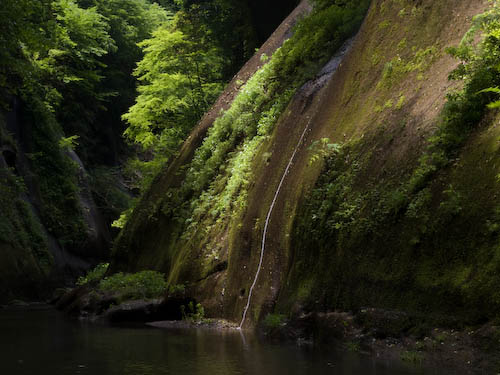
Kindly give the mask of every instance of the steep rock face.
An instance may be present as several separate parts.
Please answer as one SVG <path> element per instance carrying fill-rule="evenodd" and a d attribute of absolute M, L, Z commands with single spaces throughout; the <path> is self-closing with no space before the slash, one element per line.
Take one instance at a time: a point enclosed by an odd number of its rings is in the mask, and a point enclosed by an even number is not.
<path fill-rule="evenodd" d="M 2 211 L 0 248 L 0 266 L 2 270 L 0 280 L 0 292 L 2 303 L 12 298 L 39 298 L 49 292 L 52 286 L 69 282 L 100 260 L 105 259 L 108 254 L 110 238 L 109 233 L 93 201 L 88 184 L 85 170 L 80 160 L 74 151 L 61 149 L 57 142 L 60 133 L 53 138 L 48 134 L 42 140 L 36 133 L 42 119 L 33 120 L 34 113 L 19 99 L 13 96 L 10 110 L 1 114 L 0 125 L 0 165 L 2 198 L 0 204 Z M 63 186 L 49 186 L 48 181 L 75 181 L 74 197 L 69 197 L 65 203 L 77 202 L 69 207 L 69 212 L 62 211 L 58 202 L 51 202 L 54 196 L 46 196 L 47 188 L 55 195 L 61 196 L 65 190 Z M 65 164 L 50 164 L 41 169 L 36 167 L 37 159 L 45 157 L 47 150 L 52 150 L 56 157 L 51 160 L 61 161 Z M 82 231 L 71 238 L 72 233 L 67 229 L 62 236 L 60 228 L 66 224 L 53 219 L 77 223 L 77 229 Z M 43 142 L 46 149 L 41 149 L 37 142 Z M 68 169 L 60 168 L 68 165 Z M 57 211 L 50 212 L 49 208 Z"/>
<path fill-rule="evenodd" d="M 497 237 L 485 230 L 486 222 L 495 222 L 498 163 L 497 149 L 486 145 L 494 141 L 496 132 L 493 118 L 487 118 L 469 138 L 469 143 L 449 165 L 440 170 L 421 186 L 414 190 L 406 188 L 418 172 L 419 158 L 426 153 L 429 138 L 440 124 L 447 93 L 459 87 L 458 83 L 448 80 L 449 73 L 458 65 L 446 52 L 447 47 L 457 45 L 470 26 L 472 17 L 485 10 L 486 2 L 424 2 L 374 2 L 351 52 L 329 84 L 321 107 L 315 114 L 310 140 L 329 137 L 330 142 L 342 145 L 343 150 L 328 159 L 326 165 L 310 166 L 311 156 L 304 153 L 289 181 L 291 186 L 306 185 L 306 194 L 300 196 L 297 211 L 291 211 L 289 232 L 277 228 L 284 241 L 289 234 L 288 273 L 282 280 L 276 311 L 329 310 L 357 310 L 366 306 L 399 309 L 442 322 L 483 320 L 499 314 L 497 308 L 483 304 L 482 300 L 495 298 L 495 288 L 480 286 L 481 273 L 496 267 Z M 481 158 L 486 165 L 479 173 L 473 165 Z M 282 197 L 287 206 L 297 200 L 297 195 Z M 487 284 L 495 283 L 495 277 L 489 274 Z M 281 222 L 286 222 L 286 211 Z M 315 187 L 307 190 L 308 183 Z"/>
<path fill-rule="evenodd" d="M 274 49 L 265 46 L 240 73 L 185 143 L 180 155 L 158 179 L 132 216 L 114 250 L 113 269 L 130 271 L 151 268 L 167 272 L 170 284 L 188 284 L 191 292 L 210 314 L 240 321 L 260 261 L 264 226 L 269 217 L 261 270 L 250 301 L 247 322 L 255 323 L 269 312 L 297 313 L 306 310 L 358 309 L 364 306 L 398 309 L 439 318 L 453 314 L 458 321 L 467 322 L 498 316 L 498 305 L 485 303 L 490 298 L 497 302 L 496 281 L 498 235 L 497 222 L 499 157 L 496 118 L 491 114 L 471 135 L 455 161 L 436 173 L 418 189 L 405 188 L 418 169 L 419 159 L 426 151 L 428 137 L 436 130 L 448 91 L 459 86 L 447 78 L 458 63 L 445 52 L 447 47 L 457 45 L 470 26 L 473 15 L 483 12 L 489 3 L 481 0 L 407 1 L 376 0 L 372 3 L 363 25 L 335 73 L 327 66 L 295 94 L 269 136 L 258 147 L 251 161 L 251 173 L 243 205 L 221 219 L 207 215 L 183 237 L 184 227 L 169 210 L 168 199 L 185 182 L 187 165 L 221 108 L 228 108 L 237 89 L 258 67 L 257 59 L 264 50 L 268 56 Z M 290 32 L 286 27 L 297 14 L 297 10 L 267 43 L 281 39 Z M 293 156 L 287 175 L 282 177 Z"/>

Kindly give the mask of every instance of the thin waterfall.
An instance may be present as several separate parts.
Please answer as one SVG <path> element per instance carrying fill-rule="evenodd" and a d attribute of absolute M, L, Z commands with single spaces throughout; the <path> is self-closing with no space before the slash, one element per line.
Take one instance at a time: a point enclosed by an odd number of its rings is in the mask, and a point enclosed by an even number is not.
<path fill-rule="evenodd" d="M 252 284 L 250 288 L 246 305 L 243 311 L 242 319 L 239 325 L 238 329 L 242 328 L 251 303 L 252 294 L 257 282 L 261 270 L 265 251 L 269 223 L 275 205 L 285 179 L 292 165 L 297 152 L 303 141 L 306 133 L 310 127 L 311 122 L 311 118 L 309 117 L 305 127 L 297 143 L 291 156 L 277 188 L 267 214 L 262 237 L 259 264 Z M 305 84 L 300 90 L 305 92 L 306 96 L 311 95 L 320 88 L 325 85 L 340 65 L 341 61 L 352 45 L 354 38 L 347 40 L 335 55 L 324 67 L 315 79 Z"/>

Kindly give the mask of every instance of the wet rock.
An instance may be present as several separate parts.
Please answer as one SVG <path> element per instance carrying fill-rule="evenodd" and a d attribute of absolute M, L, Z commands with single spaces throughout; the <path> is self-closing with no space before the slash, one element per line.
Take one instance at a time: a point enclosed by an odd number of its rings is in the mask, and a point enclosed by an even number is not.
<path fill-rule="evenodd" d="M 159 299 L 152 300 L 139 300 L 129 301 L 122 303 L 117 306 L 112 306 L 99 317 L 99 320 L 104 320 L 112 323 L 133 322 L 146 322 L 161 319 L 161 307 L 163 300 Z"/>
<path fill-rule="evenodd" d="M 472 333 L 471 335 L 476 347 L 483 351 L 488 352 L 500 352 L 500 327 L 488 324 L 487 324 Z"/>
<path fill-rule="evenodd" d="M 21 300 L 12 300 L 8 305 L 8 306 L 13 307 L 28 307 L 29 305 L 30 304 L 26 302 Z"/>
<path fill-rule="evenodd" d="M 161 321 L 157 321 L 146 323 L 146 325 L 157 328 L 168 329 L 189 328 L 193 328 L 200 329 L 198 328 L 213 329 L 221 330 L 224 329 L 238 329 L 238 324 L 221 319 L 205 319 L 202 321 L 180 320 L 173 321 L 171 320 Z"/>
<path fill-rule="evenodd" d="M 82 287 L 78 287 L 70 290 L 61 296 L 59 298 L 55 304 L 56 308 L 65 312 L 71 315 L 79 315 L 83 308 L 84 304 L 83 300 L 85 295 L 90 292 L 89 288 L 84 286 Z"/>
<path fill-rule="evenodd" d="M 11 310 L 42 310 L 49 309 L 52 307 L 51 306 L 44 302 L 36 301 L 29 301 L 15 300 L 11 300 L 8 305 L 0 306 L 0 308 Z"/>
<path fill-rule="evenodd" d="M 82 211 L 82 215 L 86 225 L 87 231 L 85 243 L 80 245 L 79 248 L 72 250 L 78 255 L 84 258 L 94 258 L 101 259 L 106 258 L 109 254 L 109 250 L 111 238 L 108 228 L 101 213 L 97 208 L 96 204 L 93 197 L 88 178 L 88 174 L 82 162 L 77 154 L 72 150 L 68 150 L 66 155 L 74 161 L 77 166 L 78 188 L 79 186 L 78 198 Z"/>
<path fill-rule="evenodd" d="M 73 290 L 70 288 L 58 288 L 54 290 L 50 299 L 49 298 L 49 303 L 53 305 L 55 305 L 67 294 Z"/>
<path fill-rule="evenodd" d="M 378 339 L 384 339 L 388 337 L 400 337 L 410 329 L 414 324 L 409 316 L 405 312 L 371 308 L 365 308 L 367 309 L 362 309 L 356 317 L 356 323 L 361 326 L 373 336 Z"/>
<path fill-rule="evenodd" d="M 71 289 L 60 289 L 56 291 L 53 298 L 56 308 L 72 316 L 97 321 L 102 321 L 115 323 L 134 322 L 146 322 L 164 320 L 182 320 L 181 305 L 187 306 L 191 301 L 195 306 L 197 302 L 181 293 L 164 298 L 152 299 L 122 300 L 123 298 L 111 292 L 103 292 L 96 289 L 91 285 L 86 285 Z"/>
<path fill-rule="evenodd" d="M 351 314 L 344 312 L 330 312 L 326 313 L 304 313 L 281 325 L 273 328 L 264 333 L 272 339 L 290 341 L 294 341 L 300 344 L 314 343 L 317 344 L 329 344 L 336 341 L 350 340 L 359 335 L 361 331 L 354 323 L 354 318 Z"/>
<path fill-rule="evenodd" d="M 344 312 L 330 312 L 328 313 L 322 313 L 318 314 L 317 319 L 316 337 L 315 341 L 326 343 L 336 340 L 349 340 L 360 333 L 354 322 L 354 318 L 351 314 Z"/>

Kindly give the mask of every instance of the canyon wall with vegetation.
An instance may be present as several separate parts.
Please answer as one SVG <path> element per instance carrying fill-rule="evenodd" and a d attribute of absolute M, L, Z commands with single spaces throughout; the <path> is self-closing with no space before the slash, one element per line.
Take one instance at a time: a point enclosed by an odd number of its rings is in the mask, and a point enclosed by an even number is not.
<path fill-rule="evenodd" d="M 187 293 L 203 305 L 208 315 L 240 322 L 258 269 L 258 273 L 245 325 L 253 326 L 271 313 L 294 317 L 312 311 L 358 311 L 366 306 L 403 311 L 425 321 L 466 324 L 499 318 L 498 292 L 499 241 L 498 208 L 499 139 L 495 101 L 498 82 L 496 24 L 498 5 L 484 1 L 379 0 L 334 2 L 314 1 L 314 10 L 304 1 L 237 75 L 187 139 L 176 158 L 157 176 L 130 216 L 114 246 L 110 272 L 154 269 L 165 273 L 170 286 L 185 285 Z"/>
<path fill-rule="evenodd" d="M 489 322 L 496 325 L 500 316 L 500 212 L 498 190 L 500 171 L 498 114 L 500 86 L 500 2 L 483 0 L 339 0 L 281 1 L 273 7 L 266 1 L 186 0 L 151 2 L 147 0 L 8 0 L 2 11 L 0 72 L 0 303 L 17 298 L 44 299 L 56 286 L 69 285 L 97 263 L 102 263 L 80 280 L 74 296 L 108 297 L 122 287 L 127 298 L 173 297 L 200 307 L 190 313 L 230 320 L 245 328 L 290 321 L 315 313 L 382 311 L 405 317 L 405 330 L 439 326 L 463 327 Z M 180 315 L 179 305 L 171 304 L 173 315 Z M 121 300 L 108 298 L 102 309 Z"/>

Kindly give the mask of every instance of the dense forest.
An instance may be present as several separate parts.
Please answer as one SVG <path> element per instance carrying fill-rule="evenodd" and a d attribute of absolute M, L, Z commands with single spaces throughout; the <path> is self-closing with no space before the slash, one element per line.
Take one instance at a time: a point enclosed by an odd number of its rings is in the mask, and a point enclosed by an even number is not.
<path fill-rule="evenodd" d="M 57 1 L 28 1 L 9 1 L 2 6 L 2 41 L 0 79 L 2 170 L 2 246 L 9 249 L 1 261 L 4 271 L 5 299 L 9 296 L 7 292 L 19 282 L 26 284 L 26 292 L 41 280 L 62 279 L 71 280 L 91 265 L 108 258 L 110 242 L 124 222 L 125 215 L 161 168 L 178 151 L 179 146 L 231 78 L 294 5 L 284 2 L 278 10 L 267 11 L 265 22 L 256 22 L 255 15 L 264 3 L 221 1 L 175 1 L 151 2 L 147 0 Z"/>
<path fill-rule="evenodd" d="M 16 299 L 52 299 L 70 313 L 100 316 L 125 301 L 161 299 L 153 309 L 164 317 L 202 322 L 209 318 L 224 319 L 241 328 L 256 328 L 276 337 L 343 337 L 356 347 L 391 337 L 432 338 L 432 328 L 487 332 L 471 344 L 479 352 L 498 353 L 500 310 L 500 131 L 498 125 L 500 101 L 500 1 L 475 0 L 313 0 L 307 1 L 183 0 L 4 0 L 0 13 L 0 152 L 0 304 Z M 409 348 L 420 356 L 425 344 Z"/>

